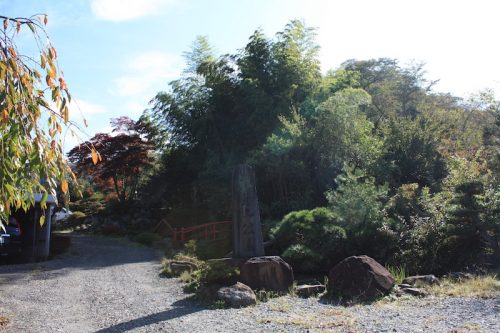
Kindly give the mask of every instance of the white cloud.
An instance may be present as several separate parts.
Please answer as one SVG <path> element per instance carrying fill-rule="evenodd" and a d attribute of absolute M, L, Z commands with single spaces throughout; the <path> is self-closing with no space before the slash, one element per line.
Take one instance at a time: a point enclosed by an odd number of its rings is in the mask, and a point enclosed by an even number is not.
<path fill-rule="evenodd" d="M 86 118 L 93 115 L 100 114 L 105 114 L 110 112 L 105 107 L 99 104 L 79 99 L 78 100 L 73 97 L 68 107 L 69 109 L 69 113 L 71 121 L 76 121 L 74 122 L 80 123 L 82 117 Z M 51 101 L 49 105 L 52 110 L 59 110 L 55 103 Z"/>
<path fill-rule="evenodd" d="M 82 116 L 87 117 L 91 115 L 110 113 L 104 106 L 94 103 L 83 100 L 77 100 L 73 99 L 69 106 L 70 113 L 72 117 L 77 116 L 81 114 Z"/>
<path fill-rule="evenodd" d="M 127 96 L 131 97 L 148 95 L 151 99 L 155 93 L 165 88 L 168 82 L 176 78 L 180 75 L 182 67 L 182 62 L 181 58 L 167 53 L 155 52 L 146 52 L 139 55 L 128 61 L 124 67 L 128 73 L 114 80 L 115 87 L 112 93 L 122 96 Z"/>
<path fill-rule="evenodd" d="M 91 5 L 92 12 L 98 19 L 116 22 L 132 20 L 142 17 L 156 14 L 168 5 L 172 4 L 175 0 L 92 0 Z"/>

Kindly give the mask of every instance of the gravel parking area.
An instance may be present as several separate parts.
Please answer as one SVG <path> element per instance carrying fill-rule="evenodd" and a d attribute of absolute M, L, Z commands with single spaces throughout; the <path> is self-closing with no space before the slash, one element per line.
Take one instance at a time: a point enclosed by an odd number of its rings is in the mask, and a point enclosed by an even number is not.
<path fill-rule="evenodd" d="M 182 292 L 181 284 L 175 279 L 159 278 L 159 256 L 154 250 L 118 240 L 76 235 L 73 239 L 73 245 L 68 253 L 44 263 L 0 266 L 0 315 L 6 315 L 10 321 L 4 332 L 162 332 L 265 332 L 269 331 L 290 332 L 500 332 L 500 299 L 448 298 L 405 298 L 396 301 L 346 307 L 323 303 L 315 298 L 280 297 L 250 308 L 210 310 L 198 305 L 187 295 Z"/>

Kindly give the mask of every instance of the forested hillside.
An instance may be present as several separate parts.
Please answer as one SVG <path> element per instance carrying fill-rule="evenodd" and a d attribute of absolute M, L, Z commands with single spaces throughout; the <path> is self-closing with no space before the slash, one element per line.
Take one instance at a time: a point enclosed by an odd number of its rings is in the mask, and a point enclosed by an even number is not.
<path fill-rule="evenodd" d="M 401 64 L 395 59 L 348 60 L 325 74 L 321 72 L 314 30 L 297 21 L 293 21 L 271 39 L 258 29 L 243 47 L 232 54 L 216 55 L 206 37 L 199 37 L 186 54 L 187 65 L 180 77 L 156 95 L 139 121 L 147 131 L 147 139 L 156 144 L 156 164 L 149 168 L 150 177 L 139 187 L 133 200 L 153 218 L 167 217 L 170 223 L 178 227 L 231 218 L 231 173 L 235 165 L 246 162 L 256 169 L 258 192 L 266 239 L 271 241 L 269 251 L 281 255 L 299 271 L 322 271 L 349 255 L 367 254 L 386 264 L 406 267 L 413 272 L 424 271 L 443 272 L 472 265 L 491 266 L 500 262 L 500 107 L 491 91 L 483 91 L 468 99 L 433 91 L 434 81 L 428 79 L 423 64 Z"/>

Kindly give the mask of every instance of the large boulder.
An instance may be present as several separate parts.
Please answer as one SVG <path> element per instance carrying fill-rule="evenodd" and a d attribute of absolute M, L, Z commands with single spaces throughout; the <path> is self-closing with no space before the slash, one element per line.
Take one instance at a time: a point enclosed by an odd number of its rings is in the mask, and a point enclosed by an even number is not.
<path fill-rule="evenodd" d="M 252 289 L 248 286 L 242 283 L 238 282 L 232 286 L 224 287 L 220 288 L 217 292 L 217 298 L 225 302 L 228 306 L 236 308 L 248 306 L 256 304 L 256 296 Z"/>
<path fill-rule="evenodd" d="M 365 255 L 360 256 L 352 256 L 345 259 L 333 267 L 329 272 L 328 291 L 331 296 L 339 296 L 361 301 L 371 299 L 381 294 L 388 294 L 394 284 L 395 280 L 386 269 L 372 258 Z"/>
<path fill-rule="evenodd" d="M 248 259 L 241 267 L 239 281 L 251 287 L 252 289 L 274 291 L 281 292 L 288 291 L 293 284 L 293 271 L 290 265 L 278 256 L 263 256 Z"/>

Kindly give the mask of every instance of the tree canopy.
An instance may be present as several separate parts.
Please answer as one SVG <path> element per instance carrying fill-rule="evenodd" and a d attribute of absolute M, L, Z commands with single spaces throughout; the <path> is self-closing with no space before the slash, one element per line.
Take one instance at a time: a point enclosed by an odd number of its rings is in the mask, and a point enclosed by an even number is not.
<path fill-rule="evenodd" d="M 153 143 L 145 137 L 145 125 L 140 122 L 133 121 L 126 116 L 110 120 L 113 129 L 111 134 L 105 133 L 98 133 L 88 141 L 80 145 L 73 148 L 68 154 L 69 160 L 78 174 L 82 176 L 90 176 L 96 181 L 104 181 L 111 180 L 116 196 L 121 203 L 125 203 L 128 200 L 135 194 L 141 176 L 152 163 L 153 159 L 151 153 L 154 147 Z M 88 149 L 88 147 L 95 147 L 97 152 Z"/>

